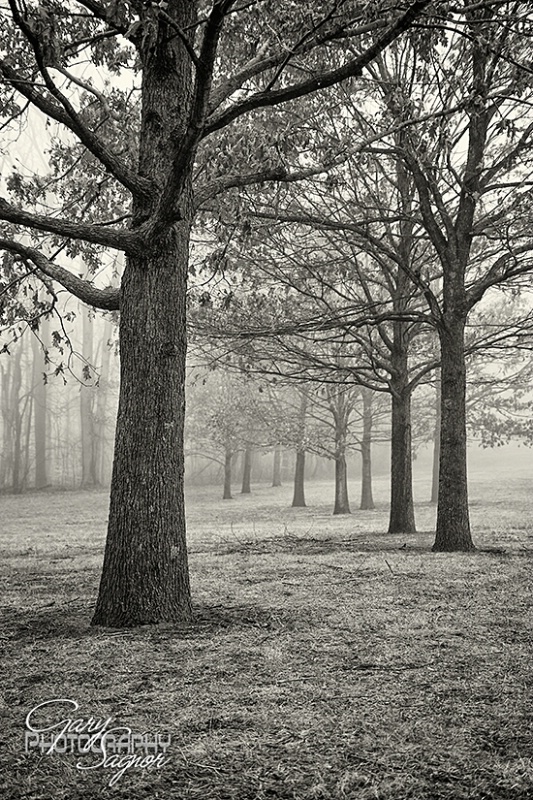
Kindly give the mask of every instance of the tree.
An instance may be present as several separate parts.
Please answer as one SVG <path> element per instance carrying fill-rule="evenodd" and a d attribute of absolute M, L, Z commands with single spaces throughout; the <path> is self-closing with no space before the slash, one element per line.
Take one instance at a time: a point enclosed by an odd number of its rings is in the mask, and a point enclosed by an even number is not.
<path fill-rule="evenodd" d="M 42 275 L 50 277 L 90 306 L 120 310 L 121 379 L 107 540 L 101 581 L 93 623 L 114 626 L 189 620 L 191 613 L 183 492 L 183 435 L 186 344 L 186 290 L 190 231 L 195 209 L 205 200 L 235 185 L 286 178 L 287 169 L 275 148 L 276 136 L 254 135 L 254 124 L 276 131 L 279 127 L 274 114 L 266 127 L 266 110 L 355 77 L 430 6 L 430 0 L 416 0 L 404 10 L 388 2 L 373 7 L 370 19 L 359 3 L 324 3 L 312 18 L 305 4 L 283 2 L 266 12 L 262 3 L 237 4 L 232 0 L 217 0 L 211 4 L 173 0 L 165 4 L 80 0 L 67 6 L 53 1 L 31 4 L 11 0 L 1 12 L 2 46 L 0 62 L 5 122 L 17 124 L 28 108 L 35 117 L 38 112 L 69 135 L 67 145 L 56 143 L 52 159 L 58 166 L 52 184 L 38 176 L 29 185 L 15 172 L 0 203 L 0 219 L 5 220 L 0 246 Z M 80 243 L 125 252 L 126 262 L 120 289 L 100 288 L 45 255 L 40 243 L 44 234 L 72 254 L 86 253 Z M 252 167 L 231 173 L 222 163 L 220 175 L 194 176 L 195 159 L 201 164 L 199 147 L 220 145 L 226 129 L 236 133 L 228 149 L 243 154 L 250 139 L 255 147 Z M 52 191 L 65 201 L 57 213 L 47 214 L 31 208 Z M 106 80 L 100 82 L 96 71 L 82 79 L 75 68 L 81 53 L 103 70 Z M 35 232 L 33 246 L 20 242 L 19 227 Z M 141 77 L 123 89 L 127 68 Z"/>
<path fill-rule="evenodd" d="M 374 393 L 369 388 L 363 388 L 361 392 L 363 405 L 362 433 L 360 445 L 361 449 L 361 493 L 360 510 L 374 510 L 374 504 L 372 486 L 372 458 L 371 454 L 372 434 L 374 423 L 373 404 L 374 406 Z"/>
<path fill-rule="evenodd" d="M 275 209 L 267 208 L 268 200 L 262 192 L 248 193 L 248 213 L 241 225 L 247 234 L 239 240 L 233 224 L 226 248 L 238 279 L 230 303 L 233 313 L 211 314 L 206 329 L 210 337 L 234 338 L 233 348 L 247 356 L 251 370 L 268 369 L 288 379 L 300 380 L 302 376 L 318 381 L 348 383 L 391 395 L 391 497 L 389 533 L 414 532 L 415 526 L 412 481 L 411 400 L 414 390 L 439 363 L 421 291 L 409 281 L 409 274 L 421 269 L 427 259 L 427 241 L 413 218 L 413 189 L 400 166 L 393 161 L 381 163 L 350 159 L 329 173 L 325 182 L 305 182 L 305 192 L 286 191 Z"/>
<path fill-rule="evenodd" d="M 213 370 L 197 366 L 191 371 L 192 377 L 188 384 L 189 403 L 186 418 L 186 440 L 189 451 L 198 453 L 224 466 L 224 484 L 223 499 L 231 499 L 232 470 L 235 458 L 242 452 L 243 458 L 242 493 L 250 493 L 250 486 L 253 449 L 271 445 L 271 437 L 276 435 L 269 430 L 268 417 L 264 412 L 271 404 L 263 402 L 263 389 L 259 383 L 235 370 L 229 371 L 219 368 Z"/>
<path fill-rule="evenodd" d="M 420 58 L 420 48 L 409 42 L 379 60 L 374 74 L 385 109 L 383 127 L 404 125 L 402 141 L 385 137 L 378 147 L 369 148 L 375 153 L 394 152 L 412 178 L 417 191 L 420 218 L 442 271 L 442 299 L 436 298 L 424 273 L 409 276 L 424 292 L 440 342 L 441 360 L 441 402 L 439 494 L 434 551 L 467 551 L 473 549 L 468 507 L 466 441 L 466 328 L 469 315 L 491 287 L 514 280 L 533 269 L 531 254 L 533 242 L 528 226 L 530 183 L 525 174 L 533 156 L 533 126 L 527 112 L 533 96 L 529 56 L 533 19 L 530 3 L 504 3 L 494 6 L 465 6 L 464 26 L 451 26 L 442 59 L 430 51 Z"/>

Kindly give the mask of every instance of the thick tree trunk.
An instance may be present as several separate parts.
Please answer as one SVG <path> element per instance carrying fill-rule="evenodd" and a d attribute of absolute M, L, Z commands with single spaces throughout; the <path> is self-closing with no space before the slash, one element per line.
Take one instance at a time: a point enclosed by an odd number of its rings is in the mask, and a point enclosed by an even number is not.
<path fill-rule="evenodd" d="M 345 454 L 342 451 L 335 459 L 335 498 L 333 514 L 336 515 L 351 513 L 349 504 L 347 478 L 347 467 Z"/>
<path fill-rule="evenodd" d="M 282 484 L 281 474 L 282 450 L 282 445 L 276 445 L 273 455 L 273 470 L 272 487 L 280 487 Z"/>
<path fill-rule="evenodd" d="M 436 378 L 435 386 L 436 390 L 435 403 L 435 413 L 436 411 L 433 447 L 432 482 L 431 495 L 431 503 L 437 504 L 438 500 L 439 474 L 440 446 L 441 410 L 441 393 L 440 372 Z"/>
<path fill-rule="evenodd" d="M 143 196 L 137 194 L 132 207 L 131 229 L 141 229 L 148 222 L 152 230 L 137 253 L 128 254 L 120 289 L 120 385 L 107 541 L 102 575 L 93 624 L 125 627 L 148 623 L 189 621 L 192 615 L 187 554 L 184 500 L 184 430 L 186 346 L 186 299 L 190 230 L 192 214 L 192 167 L 194 156 L 189 143 L 182 159 L 176 158 L 182 144 L 194 134 L 187 126 L 193 95 L 193 63 L 176 29 L 190 37 L 196 21 L 196 3 L 170 2 L 165 10 L 171 22 L 146 27 L 140 46 L 143 67 L 141 91 L 142 104 L 139 143 L 138 171 L 152 183 L 154 191 Z M 168 186 L 169 179 L 173 185 L 165 196 L 158 188 Z"/>
<path fill-rule="evenodd" d="M 232 499 L 231 487 L 232 475 L 232 470 L 233 452 L 229 449 L 225 449 L 224 470 L 224 478 L 223 499 Z"/>
<path fill-rule="evenodd" d="M 185 308 L 188 242 L 188 228 L 183 225 L 175 228 L 156 255 L 128 259 L 122 282 L 120 328 L 121 377 L 108 533 L 101 584 L 93 624 L 124 627 L 150 623 L 183 621 L 191 618 L 191 606 L 185 533 L 183 482 L 184 467 L 183 444 L 186 345 Z"/>
<path fill-rule="evenodd" d="M 392 534 L 416 532 L 413 497 L 412 480 L 411 410 L 411 393 L 408 376 L 408 347 L 405 337 L 405 324 L 396 322 L 394 326 L 394 345 L 391 355 L 392 376 L 391 381 L 392 406 L 391 455 L 391 496 L 389 525 L 388 532 Z"/>
<path fill-rule="evenodd" d="M 363 432 L 361 442 L 361 456 L 362 460 L 361 499 L 360 510 L 373 510 L 375 507 L 373 499 L 372 482 L 372 467 L 371 456 L 372 434 L 373 419 L 372 412 L 372 392 L 368 389 L 362 389 L 363 405 Z"/>
<path fill-rule="evenodd" d="M 441 417 L 439 483 L 439 494 L 437 516 L 436 537 L 433 550 L 439 552 L 468 551 L 475 549 L 471 536 L 468 504 L 467 465 L 466 406 L 465 402 L 466 388 L 466 372 L 464 348 L 464 334 L 465 320 L 457 315 L 448 314 L 445 323 L 440 327 L 441 361 Z"/>
<path fill-rule="evenodd" d="M 296 454 L 296 458 L 294 478 L 294 492 L 293 496 L 292 507 L 306 507 L 304 487 L 305 477 L 305 466 L 306 452 L 302 449 L 297 449 Z"/>
<path fill-rule="evenodd" d="M 251 481 L 252 459 L 252 451 L 250 447 L 246 447 L 243 454 L 243 470 L 242 479 L 241 494 L 251 494 Z"/>

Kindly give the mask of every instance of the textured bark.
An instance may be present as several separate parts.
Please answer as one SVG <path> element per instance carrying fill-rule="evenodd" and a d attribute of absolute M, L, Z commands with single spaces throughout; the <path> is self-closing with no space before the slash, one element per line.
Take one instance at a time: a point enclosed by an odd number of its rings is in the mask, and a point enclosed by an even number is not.
<path fill-rule="evenodd" d="M 375 508 L 373 499 L 372 482 L 372 458 L 371 453 L 373 420 L 372 411 L 372 392 L 367 389 L 362 389 L 363 405 L 363 432 L 361 442 L 361 457 L 362 461 L 361 484 L 361 499 L 360 510 L 371 510 Z"/>
<path fill-rule="evenodd" d="M 304 486 L 305 480 L 305 464 L 306 454 L 305 450 L 299 449 L 296 452 L 296 457 L 294 479 L 294 489 L 292 507 L 306 507 Z"/>
<path fill-rule="evenodd" d="M 252 460 L 252 451 L 250 447 L 246 447 L 243 454 L 243 468 L 241 492 L 243 494 L 251 494 L 251 482 Z"/>
<path fill-rule="evenodd" d="M 190 619 L 191 611 L 186 543 L 183 486 L 184 461 L 182 448 L 185 401 L 184 393 L 186 344 L 185 327 L 185 296 L 188 232 L 176 230 L 164 250 L 149 259 L 128 259 L 122 283 L 120 329 L 121 378 L 107 542 L 101 584 L 93 624 L 124 626 Z"/>
<path fill-rule="evenodd" d="M 225 453 L 224 468 L 224 478 L 223 499 L 232 499 L 231 487 L 232 473 L 232 466 L 233 454 L 230 449 L 226 449 Z"/>
<path fill-rule="evenodd" d="M 137 198 L 133 205 L 132 229 L 141 227 L 157 205 L 158 220 L 141 254 L 128 254 L 120 289 L 120 387 L 107 541 L 102 575 L 93 624 L 123 627 L 149 623 L 188 621 L 192 616 L 185 528 L 183 434 L 185 406 L 186 330 L 186 301 L 190 224 L 192 211 L 191 158 L 176 162 L 176 144 L 186 135 L 186 122 L 192 96 L 192 72 L 190 59 L 178 37 L 171 35 L 169 28 L 159 26 L 152 41 L 147 35 L 143 53 L 142 105 L 139 158 L 139 173 L 160 186 L 169 186 L 169 177 L 179 202 L 171 202 L 163 192 L 152 198 Z M 178 28 L 187 29 L 195 23 L 195 4 L 181 2 L 169 5 L 168 10 Z"/>
<path fill-rule="evenodd" d="M 466 371 L 464 349 L 464 335 L 465 319 L 450 313 L 440 331 L 441 347 L 441 415 L 439 487 L 436 534 L 433 550 L 439 552 L 470 551 L 475 548 L 471 537 L 468 504 L 467 467 L 466 404 Z"/>
<path fill-rule="evenodd" d="M 347 467 L 345 454 L 341 453 L 335 459 L 335 499 L 333 515 L 347 514 L 351 513 L 349 504 L 347 478 Z"/>

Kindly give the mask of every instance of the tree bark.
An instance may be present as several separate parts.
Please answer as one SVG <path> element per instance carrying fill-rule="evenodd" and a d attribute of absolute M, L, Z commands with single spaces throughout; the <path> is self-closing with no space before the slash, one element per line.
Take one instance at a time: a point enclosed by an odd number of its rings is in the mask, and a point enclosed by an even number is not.
<path fill-rule="evenodd" d="M 185 306 L 189 229 L 177 225 L 157 254 L 128 259 L 122 281 L 120 327 L 121 377 L 107 542 L 101 583 L 93 624 L 124 626 L 191 619 L 191 607 L 186 544 L 183 484 L 184 467 L 183 440 L 185 401 L 185 365 L 186 351 Z"/>
<path fill-rule="evenodd" d="M 372 392 L 368 389 L 364 388 L 362 391 L 363 405 L 363 432 L 361 442 L 362 474 L 361 485 L 361 499 L 360 510 L 373 510 L 375 507 L 373 499 L 372 482 L 372 467 L 371 456 L 372 434 L 373 419 L 372 412 Z"/>
<path fill-rule="evenodd" d="M 440 446 L 441 410 L 441 389 L 440 372 L 436 377 L 435 387 L 436 391 L 435 402 L 435 410 L 436 414 L 433 447 L 432 483 L 431 494 L 431 503 L 437 504 L 438 500 L 439 474 Z"/>
<path fill-rule="evenodd" d="M 306 452 L 302 449 L 296 449 L 296 458 L 294 478 L 294 492 L 293 496 L 292 507 L 306 507 L 304 487 L 305 479 L 305 466 Z"/>
<path fill-rule="evenodd" d="M 282 446 L 278 444 L 275 446 L 273 454 L 273 470 L 272 487 L 279 487 L 282 485 L 281 472 L 282 451 Z"/>
<path fill-rule="evenodd" d="M 441 418 L 438 509 L 437 514 L 436 539 L 432 550 L 440 552 L 470 551 L 475 549 L 471 536 L 468 503 L 467 468 L 466 402 L 466 371 L 464 347 L 464 331 L 466 318 L 449 312 L 439 330 L 441 349 Z"/>
<path fill-rule="evenodd" d="M 192 173 L 194 146 L 188 146 L 186 157 L 178 158 L 180 144 L 193 133 L 186 127 L 193 96 L 192 61 L 179 36 L 175 36 L 173 27 L 190 32 L 196 21 L 196 4 L 180 2 L 167 5 L 173 26 L 160 25 L 148 30 L 142 42 L 142 106 L 139 143 L 139 174 L 154 186 L 165 187 L 167 191 L 135 197 L 132 209 L 132 230 L 141 229 L 150 221 L 150 235 L 143 235 L 143 247 L 128 253 L 120 289 L 120 386 L 107 541 L 102 575 L 93 624 L 125 627 L 149 623 L 189 621 L 192 617 L 184 506 L 184 433 L 186 346 L 186 299 L 192 200 Z"/>
<path fill-rule="evenodd" d="M 333 515 L 347 514 L 351 513 L 349 504 L 347 478 L 347 467 L 345 453 L 343 452 L 338 454 L 335 460 L 335 499 Z"/>
<path fill-rule="evenodd" d="M 243 470 L 242 479 L 241 494 L 251 494 L 251 481 L 252 459 L 252 451 L 250 447 L 246 447 L 243 454 Z"/>

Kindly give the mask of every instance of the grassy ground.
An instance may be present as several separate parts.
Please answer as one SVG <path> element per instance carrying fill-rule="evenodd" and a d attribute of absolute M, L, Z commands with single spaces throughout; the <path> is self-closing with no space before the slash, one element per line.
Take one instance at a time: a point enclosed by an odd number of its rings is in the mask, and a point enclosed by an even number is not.
<path fill-rule="evenodd" d="M 387 536 L 386 484 L 376 483 L 377 511 L 331 517 L 332 486 L 324 483 L 308 487 L 308 509 L 290 509 L 290 489 L 257 488 L 252 495 L 221 502 L 217 490 L 200 489 L 189 496 L 189 533 L 196 622 L 185 630 L 167 626 L 118 631 L 88 627 L 99 578 L 108 501 L 105 493 L 54 493 L 0 498 L 3 596 L 1 702 L 5 798 L 72 800 L 97 798 L 173 798 L 191 800 L 348 798 L 390 800 L 458 800 L 462 798 L 523 800 L 533 797 L 531 626 L 531 483 L 524 477 L 488 481 L 477 472 L 471 488 L 474 537 L 479 548 L 501 548 L 464 555 L 431 554 L 434 508 L 421 502 L 416 509 L 420 534 L 400 537 Z M 111 787 L 112 769 L 77 770 L 77 755 L 24 753 L 25 716 L 35 705 L 53 698 L 70 698 L 80 703 L 76 717 L 109 717 L 136 732 L 171 733 L 167 765 L 153 770 L 131 769 Z"/>

